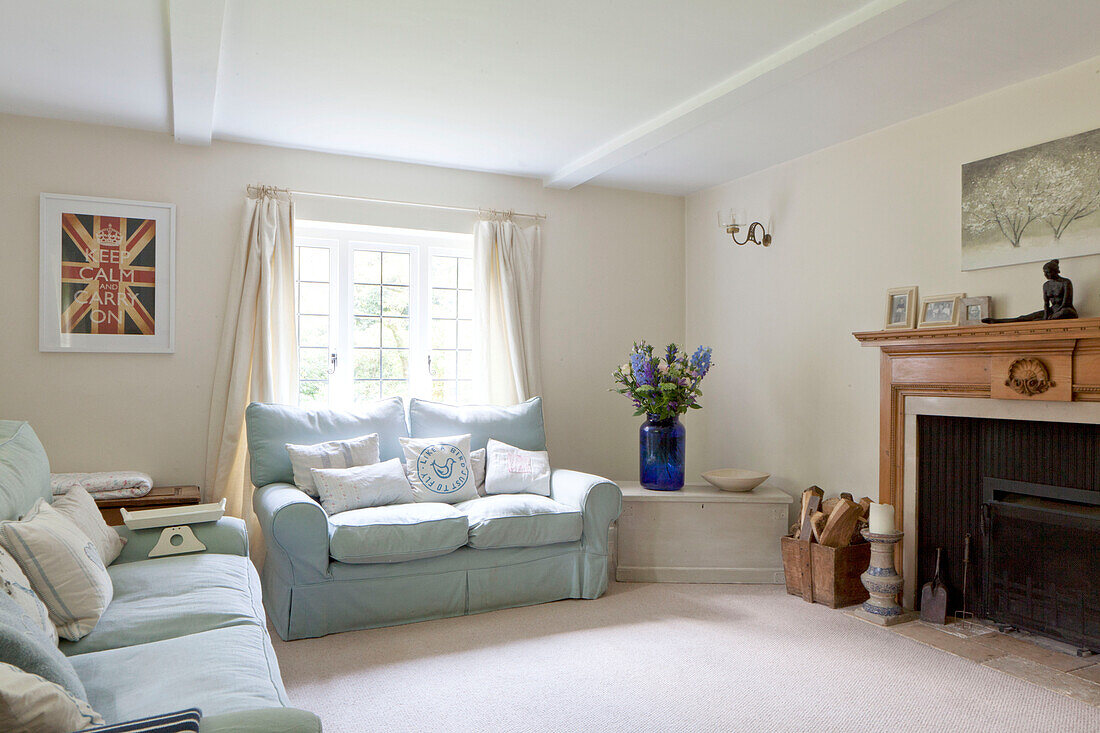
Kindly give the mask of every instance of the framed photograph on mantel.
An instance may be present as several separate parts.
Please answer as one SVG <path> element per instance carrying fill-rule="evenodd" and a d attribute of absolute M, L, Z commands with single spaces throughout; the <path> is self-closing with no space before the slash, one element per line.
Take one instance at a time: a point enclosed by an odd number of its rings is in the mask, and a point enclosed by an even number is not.
<path fill-rule="evenodd" d="M 912 328 L 916 327 L 917 309 L 917 286 L 909 286 L 890 289 L 887 296 L 885 329 L 899 329 Z"/>
<path fill-rule="evenodd" d="M 173 204 L 109 199 L 43 193 L 40 198 L 40 351 L 168 353 L 174 352 L 174 254 L 175 208 Z"/>
<path fill-rule="evenodd" d="M 983 318 L 987 318 L 991 316 L 991 296 L 975 296 L 962 299 L 960 305 L 960 325 L 981 325 Z"/>
<path fill-rule="evenodd" d="M 960 302 L 966 295 L 962 293 L 930 296 L 922 297 L 920 301 L 920 313 L 918 328 L 950 327 L 959 325 L 960 315 Z"/>

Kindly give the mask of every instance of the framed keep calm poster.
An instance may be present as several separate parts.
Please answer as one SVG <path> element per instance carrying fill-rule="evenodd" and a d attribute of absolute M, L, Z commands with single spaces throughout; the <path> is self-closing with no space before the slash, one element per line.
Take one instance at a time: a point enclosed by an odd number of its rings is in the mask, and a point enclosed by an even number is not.
<path fill-rule="evenodd" d="M 40 351 L 167 353 L 174 352 L 174 252 L 175 208 L 173 204 L 48 194 L 40 194 Z"/>

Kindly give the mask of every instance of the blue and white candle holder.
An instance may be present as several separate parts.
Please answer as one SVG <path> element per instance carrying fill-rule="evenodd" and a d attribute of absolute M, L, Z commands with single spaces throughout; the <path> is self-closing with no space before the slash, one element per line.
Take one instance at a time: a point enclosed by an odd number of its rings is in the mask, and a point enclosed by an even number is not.
<path fill-rule="evenodd" d="M 861 580 L 871 597 L 851 613 L 856 616 L 869 622 L 884 626 L 888 626 L 913 620 L 917 617 L 918 613 L 906 611 L 897 601 L 897 597 L 903 586 L 903 577 L 897 573 L 894 562 L 895 546 L 903 537 L 904 533 L 899 531 L 885 534 L 871 533 L 867 528 L 860 533 L 871 545 L 871 557 L 869 569 L 861 575 Z"/>

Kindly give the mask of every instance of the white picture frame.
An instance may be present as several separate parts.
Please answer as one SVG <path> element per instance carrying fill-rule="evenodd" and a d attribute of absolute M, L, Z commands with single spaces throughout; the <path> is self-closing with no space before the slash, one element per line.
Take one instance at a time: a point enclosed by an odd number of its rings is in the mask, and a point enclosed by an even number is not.
<path fill-rule="evenodd" d="M 40 194 L 40 247 L 39 350 L 50 352 L 171 353 L 175 347 L 175 204 L 44 193 Z"/>
<path fill-rule="evenodd" d="M 909 286 L 889 289 L 887 293 L 885 322 L 884 329 L 910 329 L 916 327 L 917 315 L 917 300 L 918 290 L 917 286 Z"/>
<path fill-rule="evenodd" d="M 965 297 L 965 293 L 957 293 L 931 296 L 925 296 L 920 299 L 920 306 L 918 328 L 930 328 L 951 327 L 959 325 L 961 300 Z"/>

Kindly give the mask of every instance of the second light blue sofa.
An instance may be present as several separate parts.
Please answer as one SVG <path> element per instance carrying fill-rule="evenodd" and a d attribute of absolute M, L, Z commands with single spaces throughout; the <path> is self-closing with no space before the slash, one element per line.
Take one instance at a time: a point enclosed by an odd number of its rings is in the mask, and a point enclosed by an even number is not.
<path fill-rule="evenodd" d="M 398 437 L 440 437 L 471 433 L 471 450 L 483 449 L 490 437 L 527 450 L 546 450 L 540 398 L 510 407 L 446 405 L 411 399 L 407 419 L 401 398 L 379 401 L 364 411 L 310 410 L 290 406 L 252 403 L 246 413 L 254 507 L 266 541 L 267 552 L 261 576 L 268 615 L 281 638 L 289 640 L 572 598 L 596 599 L 606 590 L 608 581 L 608 530 L 621 511 L 621 492 L 615 484 L 597 476 L 563 469 L 552 470 L 550 495 L 560 514 L 576 516 L 576 531 L 566 540 L 543 544 L 549 534 L 538 517 L 526 521 L 526 543 L 480 550 L 466 545 L 466 533 L 446 547 L 417 547 L 416 542 L 429 542 L 399 531 L 365 541 L 353 557 L 339 542 L 349 522 L 365 524 L 376 510 L 357 510 L 355 517 L 328 516 L 319 503 L 295 486 L 286 443 L 309 444 L 379 433 L 381 461 L 403 457 Z M 475 502 L 506 507 L 509 500 L 488 496 Z M 459 522 L 478 524 L 475 507 Z M 420 551 L 435 556 L 402 560 Z M 442 541 L 438 533 L 430 542 Z"/>

